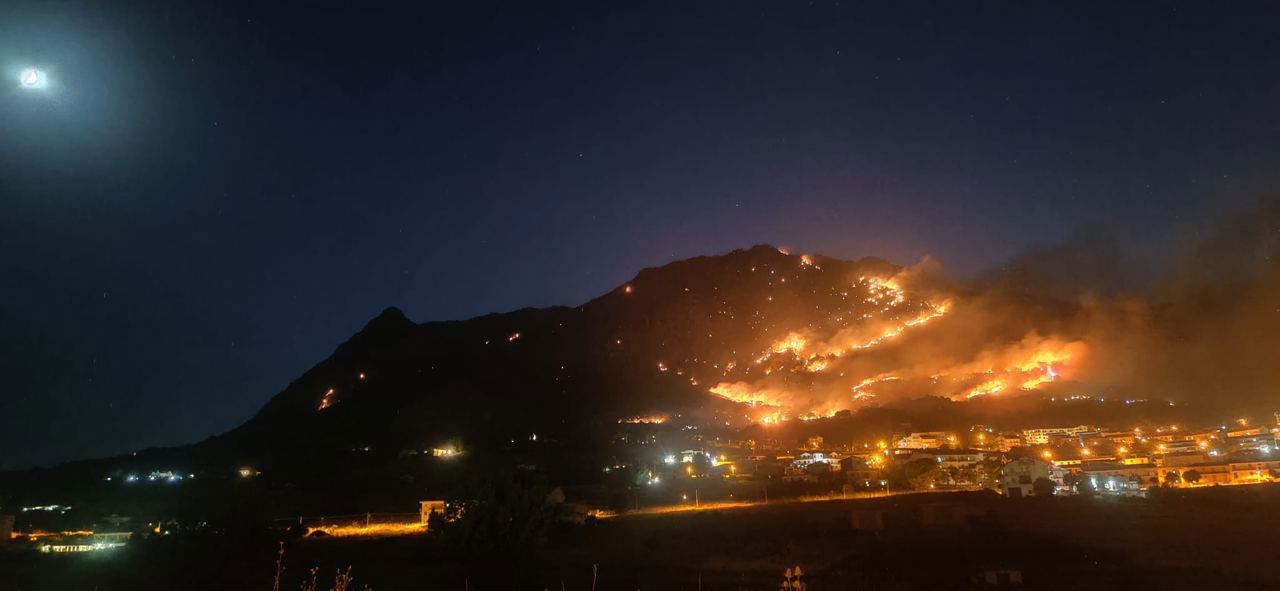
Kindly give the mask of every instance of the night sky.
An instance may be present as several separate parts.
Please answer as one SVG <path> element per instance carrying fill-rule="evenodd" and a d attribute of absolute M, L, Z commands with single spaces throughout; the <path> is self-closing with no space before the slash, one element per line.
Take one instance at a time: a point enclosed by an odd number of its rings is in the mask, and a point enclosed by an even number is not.
<path fill-rule="evenodd" d="M 993 3 L 721 2 L 553 3 L 344 3 L 334 9 L 312 4 L 7 2 L 0 3 L 0 468 L 13 468 L 198 440 L 234 426 L 388 305 L 400 306 L 415 321 L 459 318 L 531 305 L 577 304 L 612 288 L 643 267 L 765 242 L 849 259 L 873 254 L 907 264 L 929 253 L 963 276 L 1096 226 L 1118 233 L 1133 250 L 1159 255 L 1173 237 L 1274 192 L 1280 172 L 1280 15 L 1262 3 Z M 46 73 L 46 88 L 21 88 L 18 73 L 32 65 Z"/>

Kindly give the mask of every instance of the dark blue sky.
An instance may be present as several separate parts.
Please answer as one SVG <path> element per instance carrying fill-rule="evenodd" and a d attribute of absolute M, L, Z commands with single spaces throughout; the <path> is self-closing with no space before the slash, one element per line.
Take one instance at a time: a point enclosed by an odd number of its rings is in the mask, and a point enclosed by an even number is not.
<path fill-rule="evenodd" d="M 0 205 L 0 467 L 16 467 L 196 440 L 232 427 L 389 304 L 400 306 L 415 320 L 451 319 L 531 305 L 576 304 L 607 290 L 648 265 L 765 242 L 842 257 L 875 255 L 906 263 L 931 253 L 960 274 L 973 273 L 1087 227 L 1106 226 L 1136 250 L 1159 253 L 1169 237 L 1275 191 L 1280 153 L 1280 48 L 1275 37 L 1276 10 L 1263 3 L 1027 3 L 639 2 L 629 8 L 608 3 L 345 3 L 335 8 L 299 3 L 56 3 L 9 1 L 0 9 Z M 18 72 L 28 64 L 46 70 L 48 89 L 19 89 Z"/>

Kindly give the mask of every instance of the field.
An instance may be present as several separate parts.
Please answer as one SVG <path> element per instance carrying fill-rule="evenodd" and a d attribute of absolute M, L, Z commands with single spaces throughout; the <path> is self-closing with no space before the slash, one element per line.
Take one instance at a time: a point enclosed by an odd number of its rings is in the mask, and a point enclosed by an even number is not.
<path fill-rule="evenodd" d="M 408 589 L 592 589 L 611 589 L 776 589 L 786 568 L 801 565 L 811 589 L 968 589 L 974 574 L 989 570 L 1020 570 L 1026 589 L 1272 589 L 1280 587 L 1275 532 L 1280 531 L 1280 486 L 1251 486 L 1176 492 L 1145 500 L 1066 498 L 1008 500 L 986 493 L 923 494 L 877 499 L 770 505 L 710 511 L 621 517 L 556 531 L 546 546 L 529 555 L 500 561 L 456 559 L 421 535 L 373 539 L 309 539 L 286 542 L 284 589 L 294 589 L 311 566 L 319 567 L 323 582 L 337 569 L 352 566 L 357 582 L 381 591 Z M 0 555 L 6 587 L 13 590 L 270 589 L 277 545 L 268 535 L 245 535 L 194 539 L 168 539 L 134 545 L 114 555 L 83 556 Z M 873 532 L 854 530 L 849 517 L 855 511 L 865 515 L 883 510 L 885 529 Z M 971 515 L 961 523 L 928 523 L 923 514 L 958 508 Z"/>

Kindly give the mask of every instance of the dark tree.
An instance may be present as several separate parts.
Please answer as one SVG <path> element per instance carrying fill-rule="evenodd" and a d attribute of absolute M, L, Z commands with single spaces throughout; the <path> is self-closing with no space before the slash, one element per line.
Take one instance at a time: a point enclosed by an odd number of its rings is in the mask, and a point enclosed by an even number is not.
<path fill-rule="evenodd" d="M 452 548 L 474 555 L 497 555 L 527 552 L 544 543 L 555 509 L 549 504 L 548 487 L 536 476 L 515 474 L 490 479 L 470 487 L 448 503 L 449 511 L 439 532 L 441 538 Z"/>
<path fill-rule="evenodd" d="M 1194 470 L 1188 470 L 1182 474 L 1182 479 L 1186 482 L 1193 485 L 1198 483 L 1201 479 L 1201 475 L 1198 471 Z"/>
<path fill-rule="evenodd" d="M 1033 489 L 1033 494 L 1038 497 L 1046 497 L 1054 495 L 1056 486 L 1050 478 L 1040 477 L 1035 479 L 1032 485 Z"/>

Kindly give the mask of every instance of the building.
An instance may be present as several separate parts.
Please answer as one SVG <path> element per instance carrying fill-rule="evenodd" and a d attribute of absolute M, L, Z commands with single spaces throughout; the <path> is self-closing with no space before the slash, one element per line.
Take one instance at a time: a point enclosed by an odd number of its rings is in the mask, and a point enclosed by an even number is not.
<path fill-rule="evenodd" d="M 1164 441 L 1155 446 L 1157 453 L 1169 454 L 1176 453 L 1193 452 L 1202 448 L 1195 440 L 1187 439 L 1178 439 L 1180 440 Z"/>
<path fill-rule="evenodd" d="M 1002 452 L 1007 452 L 1014 448 L 1024 446 L 1025 442 L 1020 434 L 1001 434 L 995 438 L 995 449 Z"/>
<path fill-rule="evenodd" d="M 1160 482 L 1160 470 L 1155 464 L 1125 464 L 1107 461 L 1086 462 L 1081 468 L 1082 475 L 1088 479 L 1094 490 L 1118 494 L 1135 493 Z"/>
<path fill-rule="evenodd" d="M 1228 464 L 1231 475 L 1231 482 L 1235 484 L 1249 484 L 1271 482 L 1280 476 L 1280 459 L 1276 459 L 1257 457 L 1246 457 L 1242 458 L 1236 458 Z"/>
<path fill-rule="evenodd" d="M 699 449 L 691 449 L 680 451 L 680 459 L 681 463 L 692 463 L 704 459 L 709 463 L 713 457 L 710 454 L 700 447 Z"/>
<path fill-rule="evenodd" d="M 1177 474 L 1177 483 L 1184 485 L 1191 485 L 1187 481 L 1186 474 L 1192 472 L 1197 473 L 1198 481 L 1193 485 L 1219 485 L 1232 484 L 1232 473 L 1231 466 L 1224 462 L 1204 462 L 1189 465 L 1174 467 L 1166 467 L 1161 475 L 1162 480 L 1168 483 L 1168 476 L 1170 472 Z"/>
<path fill-rule="evenodd" d="M 1066 483 L 1066 477 L 1071 471 L 1069 468 L 1063 467 L 1051 462 L 1050 474 L 1050 478 L 1054 483 L 1056 488 L 1060 491 L 1068 491 L 1069 489 Z"/>
<path fill-rule="evenodd" d="M 803 452 L 790 463 L 794 467 L 803 469 L 818 463 L 824 463 L 833 466 L 835 470 L 839 470 L 841 462 L 840 454 L 829 454 L 822 452 Z"/>
<path fill-rule="evenodd" d="M 1077 437 L 1082 434 L 1092 432 L 1094 428 L 1084 425 L 1072 427 L 1040 428 L 1023 430 L 1022 435 L 1024 441 L 1026 445 L 1041 445 L 1048 444 L 1053 436 Z"/>
<path fill-rule="evenodd" d="M 1034 458 L 1024 457 L 1010 461 L 1001 468 L 998 483 L 998 488 L 1006 497 L 1015 498 L 1034 496 L 1034 482 L 1040 478 L 1051 479 L 1051 472 L 1052 466 L 1049 462 Z"/>
<path fill-rule="evenodd" d="M 1106 441 L 1114 445 L 1133 445 L 1136 441 L 1136 436 L 1133 432 L 1125 431 L 1106 431 L 1098 434 L 1097 439 Z"/>
<path fill-rule="evenodd" d="M 1198 451 L 1190 452 L 1168 453 L 1157 459 L 1157 465 L 1164 467 L 1172 467 L 1187 466 L 1207 462 L 1210 458 L 1206 453 Z"/>
<path fill-rule="evenodd" d="M 1275 438 L 1273 434 L 1265 432 L 1259 433 L 1252 433 L 1237 435 L 1228 435 L 1224 442 L 1229 451 L 1259 451 L 1265 453 L 1269 453 L 1275 446 Z M 1260 428 L 1255 431 L 1263 431 Z"/>
<path fill-rule="evenodd" d="M 935 449 L 940 448 L 948 442 L 949 438 L 945 432 L 913 432 L 908 435 L 896 439 L 895 446 L 901 449 Z"/>
<path fill-rule="evenodd" d="M 984 460 L 983 452 L 976 450 L 921 450 L 910 454 L 905 460 L 912 461 L 920 459 L 929 459 L 937 462 L 939 466 L 945 469 L 973 467 Z"/>
<path fill-rule="evenodd" d="M 47 538 L 47 542 L 42 543 L 36 548 L 43 553 L 77 553 L 94 552 L 124 547 L 132 536 L 131 532 L 96 532 L 87 535 L 57 536 Z"/>
<path fill-rule="evenodd" d="M 429 524 L 430 516 L 435 513 L 443 515 L 446 509 L 446 502 L 443 500 L 427 500 L 425 501 L 420 501 L 420 523 L 425 525 Z"/>
<path fill-rule="evenodd" d="M 840 471 L 844 475 L 846 482 L 868 484 L 872 481 L 880 480 L 881 470 L 877 465 L 873 465 L 872 461 L 868 458 L 852 457 L 846 457 L 840 460 Z M 880 457 L 880 461 L 883 462 L 883 457 Z"/>

